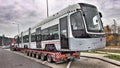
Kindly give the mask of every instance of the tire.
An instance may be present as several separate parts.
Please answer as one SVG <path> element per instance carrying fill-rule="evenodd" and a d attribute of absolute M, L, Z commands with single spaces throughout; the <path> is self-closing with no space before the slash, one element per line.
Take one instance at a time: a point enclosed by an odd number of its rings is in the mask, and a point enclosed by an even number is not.
<path fill-rule="evenodd" d="M 44 61 L 45 61 L 45 55 L 43 54 L 41 54 L 41 60 Z"/>
<path fill-rule="evenodd" d="M 39 59 L 40 59 L 40 54 L 36 54 L 36 58 Z"/>
<path fill-rule="evenodd" d="M 29 52 L 25 52 L 27 53 L 27 56 L 29 56 Z"/>
<path fill-rule="evenodd" d="M 47 55 L 47 61 L 50 63 L 53 61 L 51 55 Z"/>
<path fill-rule="evenodd" d="M 32 57 L 35 58 L 35 54 L 33 53 L 32 52 Z"/>
<path fill-rule="evenodd" d="M 24 51 L 24 54 L 27 55 L 27 53 L 28 52 Z"/>
<path fill-rule="evenodd" d="M 32 57 L 32 53 L 29 52 L 29 56 Z"/>

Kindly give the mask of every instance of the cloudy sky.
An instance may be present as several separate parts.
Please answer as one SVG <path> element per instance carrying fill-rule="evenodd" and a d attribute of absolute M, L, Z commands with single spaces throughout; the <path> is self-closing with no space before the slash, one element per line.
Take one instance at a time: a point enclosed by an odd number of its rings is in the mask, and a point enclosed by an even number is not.
<path fill-rule="evenodd" d="M 42 20 L 46 18 L 47 14 L 46 16 L 46 0 L 0 0 L 0 36 L 4 34 L 6 35 L 4 36 L 13 37 L 18 33 L 17 25 L 18 23 L 20 27 L 20 31 L 23 31 L 33 26 Z M 103 16 L 102 21 L 103 19 L 104 26 L 107 25 L 113 24 L 113 19 L 117 19 L 116 20 L 119 26 L 120 18 L 120 0 L 48 0 L 49 4 L 49 15 L 51 15 L 64 8 L 68 6 L 69 5 L 77 3 L 87 3 L 92 4 L 97 6 L 99 11 L 101 12 Z M 17 24 L 12 24 L 15 23 Z"/>

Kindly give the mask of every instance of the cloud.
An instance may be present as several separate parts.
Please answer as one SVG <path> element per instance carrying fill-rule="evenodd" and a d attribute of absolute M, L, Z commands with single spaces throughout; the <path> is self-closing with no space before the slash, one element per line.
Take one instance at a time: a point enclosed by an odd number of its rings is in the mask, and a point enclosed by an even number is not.
<path fill-rule="evenodd" d="M 7 36 L 13 37 L 13 36 L 17 34 L 17 25 L 13 24 L 10 24 L 14 22 L 15 23 L 20 24 L 20 31 L 23 31 L 35 25 L 47 17 L 46 12 L 46 0 L 11 0 L 13 1 L 9 0 L 0 0 L 0 33 L 1 33 L 0 35 L 5 34 Z M 111 24 L 113 23 L 113 19 L 116 19 L 119 23 L 120 15 L 120 7 L 119 3 L 120 5 L 120 0 L 48 0 L 49 4 L 49 15 L 51 15 L 70 5 L 72 4 L 79 3 L 87 3 L 92 4 L 96 6 L 97 6 L 98 10 L 100 10 L 101 13 L 102 11 L 103 16 L 102 21 L 103 19 L 104 25 Z"/>
<path fill-rule="evenodd" d="M 119 18 L 120 20 L 120 11 L 119 13 L 120 9 L 120 0 L 103 0 L 98 3 L 100 3 L 99 7 L 103 14 L 103 21 L 106 26 L 108 24 L 109 25 L 113 24 L 113 19 L 117 19 L 115 20 L 120 21 Z M 120 25 L 119 22 L 118 25 Z"/>

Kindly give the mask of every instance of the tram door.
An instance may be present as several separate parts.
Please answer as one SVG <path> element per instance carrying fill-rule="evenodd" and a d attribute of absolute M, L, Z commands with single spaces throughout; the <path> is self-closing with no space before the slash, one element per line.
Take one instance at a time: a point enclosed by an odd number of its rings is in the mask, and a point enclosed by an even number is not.
<path fill-rule="evenodd" d="M 68 23 L 67 16 L 64 17 L 59 19 L 60 25 L 60 35 L 61 45 L 61 49 L 69 49 L 68 38 Z"/>
<path fill-rule="evenodd" d="M 42 27 L 36 29 L 36 36 L 35 34 L 36 38 L 36 46 L 37 48 L 41 48 L 41 38 L 42 40 L 41 33 L 41 28 Z"/>

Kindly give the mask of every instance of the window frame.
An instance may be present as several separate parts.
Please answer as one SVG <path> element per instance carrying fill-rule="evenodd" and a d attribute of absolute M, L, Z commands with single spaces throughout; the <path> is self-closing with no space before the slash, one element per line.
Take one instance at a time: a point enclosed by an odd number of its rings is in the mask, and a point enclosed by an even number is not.
<path fill-rule="evenodd" d="M 86 34 L 86 30 L 85 30 L 86 28 L 85 28 L 84 17 L 83 17 L 83 12 L 81 10 L 79 10 L 71 14 L 70 14 L 70 24 L 71 24 L 72 35 L 73 35 L 73 37 L 75 37 L 75 38 L 83 38 L 85 35 Z M 80 28 L 79 29 L 78 28 L 75 30 L 73 29 L 73 26 L 72 26 L 72 15 L 74 15 L 74 14 L 79 13 L 80 16 L 76 18 L 79 18 L 78 20 L 79 20 L 77 24 L 79 24 L 80 23 L 80 25 L 79 26 L 77 25 L 77 27 L 81 27 L 81 24 L 82 24 L 82 28 L 80 29 Z M 77 16 L 77 15 L 76 15 Z M 75 17 L 74 17 L 75 18 Z M 79 18 L 80 17 L 80 18 Z M 81 20 L 80 20 L 81 19 Z"/>
<path fill-rule="evenodd" d="M 59 39 L 59 27 L 58 24 L 51 26 L 50 27 L 46 28 L 45 29 L 41 30 L 42 41 L 45 41 L 45 40 L 55 40 L 55 39 Z M 57 30 L 55 29 L 55 31 L 52 30 L 52 29 L 57 27 Z M 54 37 L 54 34 L 57 34 L 57 37 Z M 45 30 L 48 30 L 46 31 L 46 36 L 45 33 L 44 34 Z M 55 32 L 55 33 L 54 33 Z M 53 38 L 54 37 L 54 38 Z"/>

